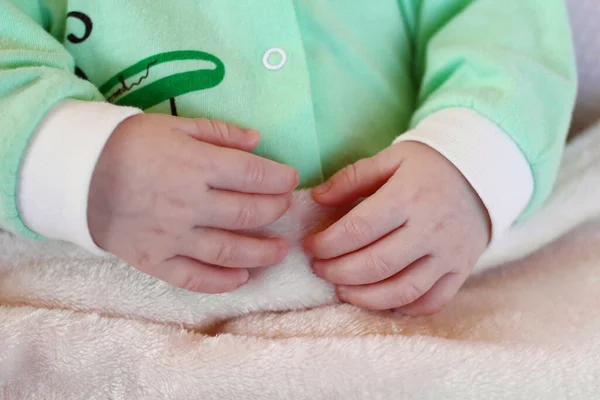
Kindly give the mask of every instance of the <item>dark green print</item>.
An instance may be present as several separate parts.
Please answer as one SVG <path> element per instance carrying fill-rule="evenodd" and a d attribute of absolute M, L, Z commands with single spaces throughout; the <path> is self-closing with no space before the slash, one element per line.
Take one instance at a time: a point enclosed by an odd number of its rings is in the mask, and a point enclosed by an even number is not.
<path fill-rule="evenodd" d="M 216 86 L 223 81 L 225 74 L 225 67 L 221 60 L 211 54 L 200 51 L 177 51 L 162 53 L 144 59 L 120 72 L 100 87 L 100 91 L 104 94 L 108 101 L 117 105 L 134 106 L 142 109 L 146 109 L 165 101 L 187 93 L 211 88 Z M 213 62 L 215 69 L 201 69 L 174 74 L 154 81 L 142 87 L 138 88 L 145 80 L 152 79 L 152 68 L 160 64 L 180 60 L 197 60 Z M 127 79 L 140 73 L 145 72 L 142 76 L 133 82 L 128 83 Z M 174 113 L 174 104 L 172 100 L 171 107 Z M 112 93 L 108 92 L 117 86 Z"/>
<path fill-rule="evenodd" d="M 223 62 L 215 56 L 205 52 L 194 50 L 180 50 L 160 53 L 142 60 L 118 73 L 99 88 L 108 101 L 116 105 L 131 106 L 147 109 L 168 100 L 170 106 L 171 114 L 177 115 L 176 97 L 192 92 L 212 88 L 224 81 L 225 69 Z M 152 81 L 152 67 L 165 63 L 190 60 L 207 61 L 215 65 L 213 69 L 200 68 L 195 70 L 178 73 Z M 92 34 L 94 25 L 89 15 L 79 11 L 70 11 L 66 17 L 79 20 L 85 27 L 82 37 L 71 33 L 65 38 L 71 43 L 80 44 L 86 41 Z M 88 81 L 88 75 L 77 65 L 74 72 L 77 76 Z M 150 83 L 142 85 L 148 79 Z M 139 78 L 132 78 L 142 73 Z"/>

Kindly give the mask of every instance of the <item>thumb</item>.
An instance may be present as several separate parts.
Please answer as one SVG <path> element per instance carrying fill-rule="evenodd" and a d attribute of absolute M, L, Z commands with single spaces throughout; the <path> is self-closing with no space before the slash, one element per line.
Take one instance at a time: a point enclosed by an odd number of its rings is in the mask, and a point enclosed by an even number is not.
<path fill-rule="evenodd" d="M 313 198 L 320 204 L 332 206 L 350 203 L 361 197 L 366 197 L 373 194 L 390 179 L 398 167 L 400 163 L 386 162 L 387 156 L 384 151 L 376 156 L 360 160 L 355 163 L 344 168 L 332 176 L 329 180 L 313 189 Z"/>

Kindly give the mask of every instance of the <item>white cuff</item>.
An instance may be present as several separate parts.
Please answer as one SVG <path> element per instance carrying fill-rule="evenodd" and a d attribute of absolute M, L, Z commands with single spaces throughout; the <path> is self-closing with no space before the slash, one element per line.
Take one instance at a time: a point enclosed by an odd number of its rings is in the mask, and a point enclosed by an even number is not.
<path fill-rule="evenodd" d="M 508 134 L 492 122 L 474 111 L 466 108 L 448 108 L 431 115 L 420 122 L 416 128 L 398 137 L 394 142 L 413 141 L 424 143 L 440 153 L 456 166 L 478 194 L 488 211 L 492 225 L 492 240 L 498 237 L 508 229 L 525 209 L 533 193 L 534 181 L 530 165 L 521 150 Z"/>
<path fill-rule="evenodd" d="M 18 205 L 22 219 L 27 227 L 33 231 L 49 238 L 69 241 L 79 245 L 96 254 L 104 253 L 94 242 L 88 229 L 87 212 L 89 187 L 96 164 L 106 142 L 119 123 L 130 116 L 141 113 L 139 109 L 115 106 L 107 103 L 69 100 L 60 104 L 47 114 L 32 137 L 21 165 L 18 195 Z"/>

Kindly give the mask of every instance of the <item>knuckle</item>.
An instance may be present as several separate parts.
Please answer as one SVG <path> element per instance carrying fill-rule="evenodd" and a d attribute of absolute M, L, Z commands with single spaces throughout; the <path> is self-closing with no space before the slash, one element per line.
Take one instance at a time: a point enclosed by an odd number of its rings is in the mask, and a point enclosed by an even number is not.
<path fill-rule="evenodd" d="M 393 265 L 382 257 L 378 255 L 372 253 L 367 256 L 366 263 L 366 269 L 372 273 L 378 280 L 382 280 L 387 278 L 391 276 L 395 273 Z"/>
<path fill-rule="evenodd" d="M 161 261 L 156 255 L 149 251 L 144 250 L 140 250 L 136 254 L 133 265 L 141 271 L 146 272 L 152 274 L 152 272 L 156 270 Z"/>
<path fill-rule="evenodd" d="M 354 164 L 350 164 L 352 165 L 349 165 L 344 168 L 342 176 L 343 178 L 349 186 L 353 187 L 358 185 L 359 181 L 359 175 L 357 166 Z"/>
<path fill-rule="evenodd" d="M 251 160 L 247 165 L 246 170 L 247 178 L 251 184 L 257 185 L 261 185 L 265 182 L 266 178 L 266 171 L 264 167 L 261 163 L 254 160 Z"/>
<path fill-rule="evenodd" d="M 373 229 L 368 221 L 362 217 L 358 216 L 353 216 L 355 217 L 349 218 L 345 221 L 344 226 L 345 233 L 351 237 L 355 242 L 361 242 L 367 241 L 371 237 L 373 233 Z"/>
<path fill-rule="evenodd" d="M 399 198 L 399 202 L 405 207 L 414 207 L 427 201 L 428 189 L 421 186 L 418 186 L 411 189 L 413 190 L 408 190 L 401 192 Z"/>
<path fill-rule="evenodd" d="M 400 290 L 398 295 L 400 302 L 404 305 L 409 304 L 413 302 L 419 298 L 425 293 L 424 289 L 413 282 L 407 282 Z"/>
<path fill-rule="evenodd" d="M 255 224 L 257 220 L 258 216 L 258 211 L 257 206 L 254 202 L 250 202 L 243 205 L 239 210 L 237 214 L 235 222 L 237 226 L 243 228 L 251 226 Z"/>
<path fill-rule="evenodd" d="M 230 137 L 230 133 L 229 125 L 226 123 L 222 121 L 216 120 L 210 120 L 210 122 L 214 132 L 222 143 L 226 143 L 229 141 Z"/>
<path fill-rule="evenodd" d="M 445 218 L 441 218 L 433 223 L 432 233 L 438 234 L 442 233 L 448 229 L 448 222 L 449 222 L 447 217 L 443 217 Z"/>
<path fill-rule="evenodd" d="M 149 269 L 147 267 L 151 266 L 150 257 L 150 256 L 147 252 L 141 251 L 136 256 L 136 258 L 134 262 L 138 269 L 145 270 Z"/>
<path fill-rule="evenodd" d="M 186 290 L 193 292 L 201 292 L 204 288 L 205 281 L 202 276 L 195 274 L 189 274 L 184 278 L 181 286 L 180 287 Z"/>
<path fill-rule="evenodd" d="M 449 232 L 448 220 L 444 217 L 440 218 L 436 216 L 428 218 L 422 222 L 419 228 L 419 234 L 422 241 L 437 249 L 446 247 L 448 247 L 449 240 L 435 240 L 436 238 L 443 237 L 449 238 L 454 241 L 458 238 L 454 235 L 447 235 Z"/>
<path fill-rule="evenodd" d="M 215 263 L 222 266 L 232 264 L 236 259 L 237 254 L 236 247 L 228 244 L 222 243 L 218 248 L 215 254 Z"/>
<path fill-rule="evenodd" d="M 196 132 L 199 134 L 206 133 L 207 129 L 209 129 L 209 127 L 212 127 L 211 121 L 209 119 L 205 118 L 196 118 L 195 117 L 194 122 L 196 128 Z"/>
<path fill-rule="evenodd" d="M 426 194 L 426 190 L 422 187 L 418 187 L 409 195 L 408 200 L 409 204 L 418 204 L 422 201 Z"/>

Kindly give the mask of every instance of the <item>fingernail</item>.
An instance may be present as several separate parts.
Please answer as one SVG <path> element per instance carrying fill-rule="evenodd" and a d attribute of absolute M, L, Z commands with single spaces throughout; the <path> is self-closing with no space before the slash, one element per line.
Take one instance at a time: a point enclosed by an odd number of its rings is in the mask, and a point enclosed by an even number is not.
<path fill-rule="evenodd" d="M 250 275 L 248 271 L 246 270 L 241 270 L 245 273 L 242 275 L 243 274 L 239 274 L 243 276 L 242 282 L 236 287 L 238 288 L 245 285 L 249 280 L 250 279 Z"/>
<path fill-rule="evenodd" d="M 260 138 L 261 136 L 259 131 L 252 129 L 245 129 L 244 131 L 250 136 L 252 137 L 253 142 L 256 141 L 260 140 Z"/>
<path fill-rule="evenodd" d="M 323 195 L 327 193 L 331 188 L 332 186 L 331 181 L 328 181 L 316 187 L 313 192 L 318 195 Z"/>
<path fill-rule="evenodd" d="M 304 238 L 302 245 L 303 245 L 303 249 L 308 258 L 312 261 L 317 262 L 318 258 L 316 254 L 315 253 L 315 249 L 319 250 L 318 249 L 315 245 L 315 234 L 312 234 Z"/>
<path fill-rule="evenodd" d="M 344 286 L 338 286 L 336 288 L 336 292 L 337 296 L 340 300 L 344 300 L 343 299 L 347 293 L 347 288 Z"/>
<path fill-rule="evenodd" d="M 309 259 L 309 260 L 313 260 L 315 258 L 313 253 L 310 248 L 310 243 L 309 238 L 306 238 L 303 243 L 303 250 L 305 254 Z"/>
<path fill-rule="evenodd" d="M 287 209 L 291 208 L 293 204 L 293 197 L 292 193 L 288 193 L 290 194 L 286 195 Z"/>
<path fill-rule="evenodd" d="M 297 188 L 299 186 L 300 182 L 300 175 L 298 171 L 296 169 L 294 177 L 294 184 L 293 189 Z"/>
<path fill-rule="evenodd" d="M 314 262 L 312 266 L 313 272 L 316 276 L 322 279 L 325 279 L 324 274 L 323 268 L 322 264 L 318 262 Z"/>
<path fill-rule="evenodd" d="M 282 240 L 280 240 L 280 242 L 278 244 L 278 250 L 279 262 L 283 261 L 287 256 L 288 254 L 288 247 L 286 243 Z"/>
<path fill-rule="evenodd" d="M 294 174 L 293 181 L 289 181 L 294 185 L 291 187 L 290 186 L 290 190 L 293 190 L 297 188 L 300 183 L 300 174 L 297 169 L 294 169 Z"/>

